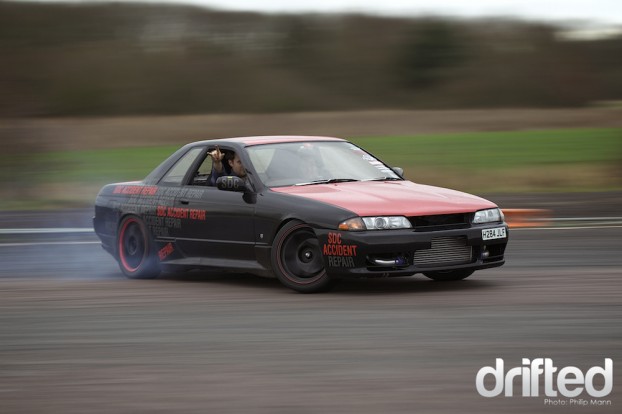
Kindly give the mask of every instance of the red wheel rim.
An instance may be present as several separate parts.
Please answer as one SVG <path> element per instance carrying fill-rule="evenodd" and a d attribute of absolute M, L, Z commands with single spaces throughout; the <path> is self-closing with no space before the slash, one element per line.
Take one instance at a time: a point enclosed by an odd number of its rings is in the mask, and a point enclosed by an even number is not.
<path fill-rule="evenodd" d="M 145 236 L 139 221 L 134 218 L 128 218 L 123 224 L 120 232 L 119 241 L 119 257 L 122 265 L 126 271 L 131 272 L 137 271 L 145 260 L 147 247 Z"/>

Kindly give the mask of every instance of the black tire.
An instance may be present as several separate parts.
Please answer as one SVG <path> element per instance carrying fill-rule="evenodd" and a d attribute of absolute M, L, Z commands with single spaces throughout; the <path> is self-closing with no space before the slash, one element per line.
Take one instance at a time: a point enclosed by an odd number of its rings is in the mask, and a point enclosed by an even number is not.
<path fill-rule="evenodd" d="M 300 293 L 313 293 L 325 291 L 331 288 L 335 282 L 328 275 L 324 266 L 324 261 L 317 238 L 311 227 L 304 223 L 297 221 L 292 221 L 285 224 L 277 234 L 272 247 L 271 258 L 273 268 L 277 277 L 282 284 Z"/>
<path fill-rule="evenodd" d="M 466 269 L 462 270 L 443 271 L 435 272 L 429 272 L 423 273 L 425 276 L 436 281 L 455 281 L 464 279 L 468 277 L 474 273 L 474 270 Z"/>
<path fill-rule="evenodd" d="M 120 222 L 117 239 L 117 258 L 121 270 L 128 278 L 135 279 L 149 279 L 157 277 L 160 272 L 159 264 L 153 252 L 152 242 L 146 227 L 142 220 L 135 216 L 127 216 Z"/>

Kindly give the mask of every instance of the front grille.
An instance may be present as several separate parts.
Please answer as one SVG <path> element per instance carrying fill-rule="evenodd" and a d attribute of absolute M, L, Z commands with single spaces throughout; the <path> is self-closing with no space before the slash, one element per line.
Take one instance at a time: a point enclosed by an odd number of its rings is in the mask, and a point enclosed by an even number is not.
<path fill-rule="evenodd" d="M 432 240 L 432 245 L 430 249 L 420 250 L 416 251 L 414 255 L 414 264 L 419 267 L 430 267 L 442 265 L 456 265 L 470 263 L 472 260 L 472 247 L 466 245 L 466 237 L 437 237 Z"/>
<path fill-rule="evenodd" d="M 428 215 L 430 216 L 418 216 L 408 217 L 415 231 L 435 231 L 452 229 L 465 228 L 469 226 L 469 214 L 459 213 L 461 214 Z"/>

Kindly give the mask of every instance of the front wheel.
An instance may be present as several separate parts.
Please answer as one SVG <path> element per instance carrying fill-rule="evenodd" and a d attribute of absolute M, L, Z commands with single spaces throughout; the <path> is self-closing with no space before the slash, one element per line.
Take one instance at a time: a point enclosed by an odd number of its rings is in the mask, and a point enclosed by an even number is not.
<path fill-rule="evenodd" d="M 323 258 L 317 238 L 311 227 L 304 223 L 293 221 L 286 224 L 277 234 L 272 249 L 271 258 L 274 271 L 277 277 L 282 284 L 301 293 L 314 293 L 329 290 L 333 285 L 333 280 L 328 276 L 324 266 Z"/>
<path fill-rule="evenodd" d="M 461 270 L 443 271 L 433 272 L 429 272 L 423 273 L 425 276 L 436 281 L 455 281 L 464 279 L 468 277 L 474 273 L 474 270 L 466 269 Z"/>
<path fill-rule="evenodd" d="M 129 278 L 136 279 L 148 279 L 157 277 L 160 272 L 159 266 L 154 254 L 152 252 L 152 244 L 145 224 L 137 216 L 127 216 L 121 222 L 119 228 L 117 242 L 117 257 L 121 271 Z"/>

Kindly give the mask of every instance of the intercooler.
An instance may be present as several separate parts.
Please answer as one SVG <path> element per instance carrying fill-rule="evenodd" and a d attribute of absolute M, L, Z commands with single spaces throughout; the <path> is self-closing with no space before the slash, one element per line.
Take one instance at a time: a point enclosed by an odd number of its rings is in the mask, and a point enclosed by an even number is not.
<path fill-rule="evenodd" d="M 467 246 L 466 237 L 438 237 L 432 239 L 431 248 L 423 250 L 416 251 L 414 255 L 414 264 L 419 267 L 433 267 L 445 265 L 456 265 L 470 263 L 472 260 L 472 246 Z"/>

